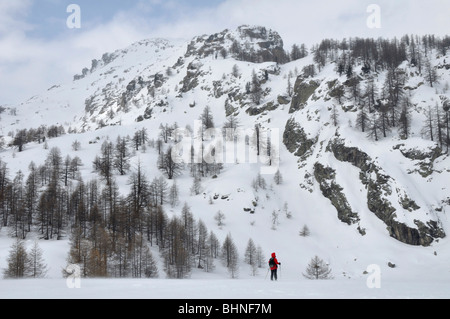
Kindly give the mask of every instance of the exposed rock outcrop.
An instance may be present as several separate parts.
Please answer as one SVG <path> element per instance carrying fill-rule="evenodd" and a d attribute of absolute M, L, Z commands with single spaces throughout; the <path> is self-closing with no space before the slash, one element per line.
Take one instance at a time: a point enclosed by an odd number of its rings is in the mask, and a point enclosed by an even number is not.
<path fill-rule="evenodd" d="M 428 246 L 437 238 L 441 238 L 445 237 L 445 233 L 436 220 L 430 220 L 426 223 L 414 219 L 414 223 L 418 228 L 413 228 L 397 220 L 397 210 L 387 197 L 393 193 L 390 183 L 393 179 L 384 173 L 382 168 L 378 167 L 366 153 L 354 147 L 347 147 L 342 140 L 336 138 L 328 143 L 327 150 L 331 151 L 338 160 L 350 163 L 361 170 L 360 175 L 360 179 L 367 189 L 367 208 L 385 223 L 389 232 L 390 236 L 402 242 L 412 245 L 419 245 Z M 399 198 L 400 205 L 409 212 L 421 209 L 414 201 L 408 198 Z"/>
<path fill-rule="evenodd" d="M 235 31 L 226 30 L 212 35 L 205 35 L 194 38 L 187 47 L 186 57 L 195 56 L 202 58 L 210 56 L 217 58 L 220 56 L 225 57 L 230 55 L 237 60 L 257 63 L 270 62 L 284 63 L 288 60 L 283 47 L 283 40 L 277 32 L 260 26 L 241 26 Z"/>
<path fill-rule="evenodd" d="M 416 166 L 417 168 L 408 173 L 418 172 L 421 176 L 425 178 L 431 175 L 434 171 L 434 163 L 436 159 L 442 155 L 442 151 L 437 145 L 433 148 L 429 149 L 429 151 L 423 151 L 416 148 L 412 149 L 408 149 L 403 146 L 405 145 L 400 144 L 393 148 L 399 150 L 403 156 L 407 158 L 417 162 Z"/>
<path fill-rule="evenodd" d="M 181 89 L 181 92 L 185 93 L 189 91 L 198 86 L 199 82 L 198 81 L 199 75 L 200 77 L 202 64 L 199 60 L 195 60 L 189 64 L 187 68 L 187 73 L 183 80 L 183 85 Z"/>
<path fill-rule="evenodd" d="M 311 149 L 317 142 L 317 137 L 312 139 L 307 136 L 303 128 L 296 122 L 294 118 L 290 118 L 287 122 L 283 135 L 283 142 L 289 151 L 297 156 L 301 157 L 308 153 Z"/>
<path fill-rule="evenodd" d="M 357 223 L 359 220 L 358 214 L 352 211 L 350 204 L 349 204 L 341 186 L 337 184 L 335 177 L 336 171 L 329 167 L 326 167 L 320 163 L 317 162 L 314 166 L 314 175 L 320 186 L 320 189 L 323 195 L 330 200 L 332 205 L 336 208 L 338 215 L 339 220 L 350 225 Z"/>
<path fill-rule="evenodd" d="M 294 91 L 291 103 L 290 111 L 288 112 L 292 113 L 303 108 L 310 97 L 314 94 L 315 90 L 320 86 L 316 81 L 303 79 L 303 77 L 298 77 L 295 83 L 294 87 Z"/>

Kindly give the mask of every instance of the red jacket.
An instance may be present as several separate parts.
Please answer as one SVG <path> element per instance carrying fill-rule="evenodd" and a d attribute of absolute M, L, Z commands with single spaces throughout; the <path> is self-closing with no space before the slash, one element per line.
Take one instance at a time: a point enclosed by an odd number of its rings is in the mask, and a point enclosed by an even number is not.
<path fill-rule="evenodd" d="M 274 260 L 275 264 L 275 265 L 269 268 L 272 270 L 273 270 L 277 269 L 279 264 L 280 264 L 277 259 L 276 256 L 275 252 L 274 254 L 273 252 L 272 255 L 271 255 Z"/>

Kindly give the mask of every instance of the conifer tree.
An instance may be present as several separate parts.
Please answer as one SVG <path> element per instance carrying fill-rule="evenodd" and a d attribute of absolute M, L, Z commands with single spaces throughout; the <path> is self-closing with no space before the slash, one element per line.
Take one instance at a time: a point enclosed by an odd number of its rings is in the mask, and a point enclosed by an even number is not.
<path fill-rule="evenodd" d="M 25 144 L 28 142 L 27 139 L 27 131 L 26 129 L 22 129 L 17 132 L 12 142 L 12 146 L 16 146 L 17 147 L 19 152 L 22 152 Z"/>
<path fill-rule="evenodd" d="M 369 112 L 372 112 L 373 108 L 376 104 L 376 102 L 378 94 L 378 90 L 373 77 L 370 77 L 365 87 L 363 95 L 363 98 L 366 103 Z"/>
<path fill-rule="evenodd" d="M 125 175 L 130 168 L 129 159 L 130 161 L 130 153 L 127 146 L 128 142 L 126 138 L 121 138 L 123 137 L 118 136 L 114 151 L 114 166 L 119 173 L 121 175 Z"/>
<path fill-rule="evenodd" d="M 333 104 L 332 110 L 331 112 L 330 119 L 334 127 L 337 127 L 339 124 L 339 114 L 335 105 Z"/>
<path fill-rule="evenodd" d="M 445 126 L 445 138 L 444 142 L 446 146 L 446 152 L 449 153 L 450 143 L 450 101 L 447 99 L 446 99 L 443 104 L 443 109 L 445 113 L 444 128 Z"/>
<path fill-rule="evenodd" d="M 380 119 L 377 112 L 374 112 L 369 120 L 369 123 L 367 136 L 370 138 L 371 138 L 376 141 L 377 141 L 381 138 L 381 134 L 382 128 L 380 124 Z"/>
<path fill-rule="evenodd" d="M 262 88 L 261 83 L 254 69 L 252 73 L 251 92 L 251 97 L 253 102 L 257 105 L 258 105 L 262 102 L 261 101 L 263 95 L 263 91 Z"/>
<path fill-rule="evenodd" d="M 408 97 L 405 97 L 402 102 L 401 110 L 399 120 L 399 132 L 400 138 L 404 139 L 408 139 L 411 133 L 410 134 L 411 124 L 411 116 L 409 108 L 410 110 L 411 103 Z"/>
<path fill-rule="evenodd" d="M 424 124 L 421 131 L 424 137 L 428 138 L 432 141 L 436 140 L 435 139 L 435 130 L 436 132 L 435 126 L 434 115 L 431 106 L 428 106 L 428 108 L 425 113 L 425 119 Z"/>
<path fill-rule="evenodd" d="M 317 256 L 313 257 L 315 258 L 312 258 L 306 270 L 306 273 L 303 273 L 303 277 L 304 276 L 309 279 L 331 279 L 332 277 L 331 272 L 331 268 L 321 259 Z"/>
<path fill-rule="evenodd" d="M 208 231 L 205 224 L 202 220 L 199 220 L 197 228 L 198 228 L 197 236 L 198 236 L 196 241 L 197 245 L 197 268 L 203 269 L 206 272 L 211 272 L 214 268 L 214 259 L 212 255 L 211 248 L 211 241 L 209 240 L 209 236 Z"/>
<path fill-rule="evenodd" d="M 94 170 L 99 173 L 102 178 L 106 181 L 108 186 L 111 182 L 113 173 L 114 155 L 114 147 L 112 142 L 106 141 L 101 145 L 101 155 L 96 157 L 93 162 Z"/>
<path fill-rule="evenodd" d="M 163 254 L 164 258 L 164 264 L 166 273 L 169 278 L 178 278 L 176 279 L 186 278 L 191 272 L 191 255 L 184 239 L 186 238 L 186 232 L 182 221 L 176 216 L 169 221 L 165 234 L 165 242 Z"/>
<path fill-rule="evenodd" d="M 199 119 L 200 119 L 202 125 L 201 128 L 201 132 L 199 132 L 202 140 L 203 141 L 205 131 L 207 130 L 215 127 L 214 122 L 213 115 L 210 107 L 207 104 L 203 110 L 202 114 L 201 114 Z"/>
<path fill-rule="evenodd" d="M 300 236 L 304 237 L 308 237 L 310 235 L 310 231 L 307 225 L 305 224 L 302 229 L 299 233 Z"/>
<path fill-rule="evenodd" d="M 190 189 L 192 195 L 199 195 L 202 191 L 201 179 L 199 175 L 198 177 L 197 175 L 193 177 L 193 183 Z"/>
<path fill-rule="evenodd" d="M 438 83 L 439 79 L 439 77 L 436 70 L 429 59 L 428 58 L 425 62 L 425 77 L 432 88 L 434 83 L 435 84 Z"/>
<path fill-rule="evenodd" d="M 215 258 L 214 259 L 219 257 L 220 249 L 220 243 L 218 239 L 213 231 L 211 231 L 208 238 L 208 244 L 210 248 L 210 252 L 211 258 Z"/>
<path fill-rule="evenodd" d="M 367 111 L 365 106 L 360 107 L 360 108 L 356 118 L 356 127 L 358 127 L 363 133 L 366 132 L 366 131 L 369 126 L 369 115 Z"/>
<path fill-rule="evenodd" d="M 256 252 L 256 260 L 258 268 L 262 268 L 264 264 L 265 267 L 265 259 L 262 248 L 258 244 Z"/>
<path fill-rule="evenodd" d="M 442 111 L 437 102 L 436 101 L 435 110 L 435 117 L 434 115 L 436 132 L 437 142 L 439 143 L 439 147 L 443 150 L 445 134 L 444 131 L 444 116 Z"/>
<path fill-rule="evenodd" d="M 145 277 L 148 278 L 156 278 L 159 276 L 158 269 L 156 262 L 148 246 L 145 246 L 142 255 L 142 268 L 144 272 Z"/>
<path fill-rule="evenodd" d="M 168 179 L 171 180 L 176 177 L 180 174 L 183 167 L 183 164 L 176 158 L 172 155 L 172 147 L 169 147 L 166 152 L 161 152 L 161 153 L 158 158 L 158 167 L 161 171 L 165 173 Z"/>
<path fill-rule="evenodd" d="M 35 241 L 28 255 L 29 255 L 29 276 L 35 278 L 42 278 L 46 276 L 48 269 L 48 267 L 44 260 L 43 255 L 43 251 L 39 246 L 37 241 Z"/>
<path fill-rule="evenodd" d="M 4 277 L 13 279 L 22 278 L 26 277 L 28 275 L 29 271 L 30 260 L 26 250 L 25 244 L 23 240 L 17 239 L 12 245 L 8 256 L 7 263 L 7 267 L 4 271 Z"/>
<path fill-rule="evenodd" d="M 255 276 L 258 267 L 257 258 L 257 250 L 256 245 L 255 245 L 253 240 L 250 238 L 247 244 L 244 257 L 245 262 L 250 265 L 252 275 Z"/>
<path fill-rule="evenodd" d="M 222 263 L 223 261 L 224 266 L 226 266 L 230 274 L 231 278 L 236 278 L 238 274 L 238 253 L 237 248 L 230 234 L 229 233 L 226 237 L 222 246 L 221 253 Z"/>
<path fill-rule="evenodd" d="M 172 208 L 178 205 L 179 201 L 179 189 L 177 184 L 175 180 L 174 180 L 169 190 L 169 202 Z"/>
<path fill-rule="evenodd" d="M 279 185 L 283 183 L 283 178 L 281 173 L 279 169 L 278 169 L 274 175 L 274 181 L 276 185 Z"/>

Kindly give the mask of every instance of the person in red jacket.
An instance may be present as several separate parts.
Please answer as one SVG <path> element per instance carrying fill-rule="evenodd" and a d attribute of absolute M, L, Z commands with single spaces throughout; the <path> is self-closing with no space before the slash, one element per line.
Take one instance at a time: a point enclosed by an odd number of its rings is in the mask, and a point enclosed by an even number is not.
<path fill-rule="evenodd" d="M 278 265 L 281 265 L 281 263 L 277 261 L 276 254 L 274 253 L 271 254 L 272 258 L 269 259 L 269 265 L 271 272 L 271 280 L 277 280 L 277 273 Z"/>

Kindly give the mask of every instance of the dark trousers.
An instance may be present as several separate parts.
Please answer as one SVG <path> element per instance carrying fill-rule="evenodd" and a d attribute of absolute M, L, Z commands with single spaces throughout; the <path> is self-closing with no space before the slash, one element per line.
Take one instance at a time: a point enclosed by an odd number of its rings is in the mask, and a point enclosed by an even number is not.
<path fill-rule="evenodd" d="M 271 269 L 271 280 L 275 280 L 273 279 L 277 280 L 277 269 L 275 268 L 276 269 Z"/>

